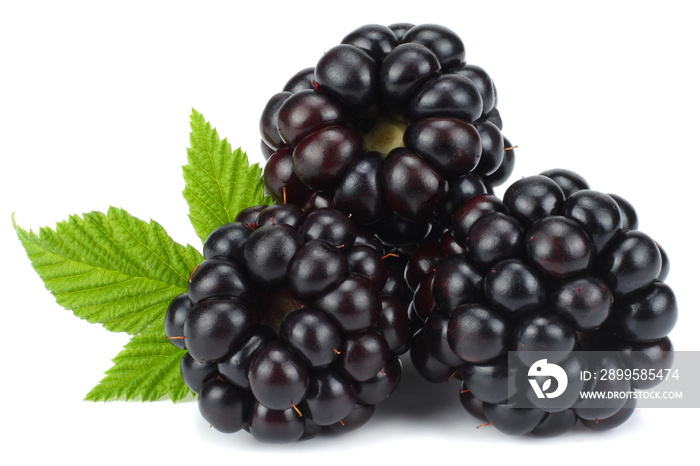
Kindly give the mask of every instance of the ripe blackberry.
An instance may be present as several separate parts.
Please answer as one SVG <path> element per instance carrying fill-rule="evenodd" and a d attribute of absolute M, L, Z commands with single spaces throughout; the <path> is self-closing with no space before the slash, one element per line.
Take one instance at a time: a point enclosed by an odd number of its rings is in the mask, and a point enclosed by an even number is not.
<path fill-rule="evenodd" d="M 457 207 L 472 194 L 489 192 L 507 179 L 513 169 L 514 157 L 511 145 L 501 134 L 502 123 L 497 108 L 497 96 L 494 82 L 482 67 L 465 63 L 465 46 L 455 32 L 441 25 L 397 23 L 389 26 L 370 24 L 354 30 L 324 54 L 313 68 L 306 68 L 293 75 L 282 90 L 271 97 L 261 114 L 260 129 L 263 153 L 268 160 L 263 177 L 267 191 L 279 202 L 285 201 L 301 206 L 307 205 L 309 193 L 321 193 L 327 202 L 377 234 L 384 244 L 394 247 L 423 242 L 431 231 L 448 227 Z"/>
<path fill-rule="evenodd" d="M 260 441 L 288 442 L 311 437 L 325 430 L 341 430 L 346 419 L 350 428 L 357 428 L 371 417 L 375 405 L 390 395 L 399 383 L 401 372 L 400 355 L 407 351 L 412 333 L 400 286 L 389 278 L 389 269 L 368 235 L 359 231 L 345 214 L 330 208 L 321 208 L 305 213 L 295 204 L 248 208 L 239 215 L 239 221 L 223 225 L 211 233 L 204 243 L 204 261 L 192 273 L 187 293 L 175 298 L 167 309 L 164 332 L 173 344 L 186 350 L 181 365 L 183 380 L 198 396 L 200 413 L 211 426 L 225 433 L 245 429 Z"/>
<path fill-rule="evenodd" d="M 426 242 L 419 246 L 404 270 L 407 282 L 415 291 L 409 314 L 418 330 L 410 355 L 419 372 L 429 381 L 440 382 L 456 376 L 462 380 L 460 398 L 466 410 L 508 434 L 559 435 L 578 422 L 594 430 L 605 430 L 622 424 L 634 410 L 634 400 L 605 406 L 578 397 L 581 390 L 624 391 L 650 388 L 660 381 L 596 380 L 582 381 L 579 373 L 592 367 L 670 369 L 674 351 L 668 336 L 677 321 L 678 309 L 672 289 L 664 282 L 669 272 L 668 257 L 661 247 L 646 234 L 636 229 L 639 221 L 632 205 L 621 197 L 592 190 L 581 176 L 568 170 L 556 169 L 518 180 L 506 189 L 502 200 L 491 194 L 476 193 L 456 209 L 446 242 Z M 541 357 L 540 351 L 553 351 L 547 362 L 561 366 L 571 387 L 560 399 L 556 410 L 537 397 L 526 383 L 521 385 L 515 378 L 518 365 L 527 370 Z M 617 357 L 605 355 L 596 367 L 577 351 L 616 351 Z M 517 395 L 526 397 L 535 407 L 526 409 L 508 403 Z M 508 352 L 517 356 L 517 366 L 509 365 Z"/>

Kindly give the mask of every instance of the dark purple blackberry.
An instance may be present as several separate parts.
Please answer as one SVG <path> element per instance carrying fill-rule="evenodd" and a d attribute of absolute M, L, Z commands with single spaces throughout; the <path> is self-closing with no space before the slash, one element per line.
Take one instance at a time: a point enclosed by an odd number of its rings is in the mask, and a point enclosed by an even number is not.
<path fill-rule="evenodd" d="M 209 259 L 217 257 L 222 257 L 231 261 L 242 262 L 243 258 L 243 247 L 253 229 L 244 222 L 236 222 L 221 226 L 212 232 L 206 239 L 203 252 L 205 259 Z M 249 223 L 255 224 L 258 220 Z"/>
<path fill-rule="evenodd" d="M 410 352 L 410 359 L 413 365 L 420 375 L 427 380 L 435 383 L 444 382 L 450 379 L 453 375 L 455 371 L 454 367 L 444 363 L 437 358 L 430 349 L 424 330 L 420 328 L 413 337 Z"/>
<path fill-rule="evenodd" d="M 422 221 L 434 217 L 436 213 L 435 206 L 443 204 L 447 194 L 447 180 L 432 165 L 416 154 L 404 148 L 398 148 L 391 151 L 384 161 L 383 180 L 384 191 L 387 205 L 401 217 Z"/>
<path fill-rule="evenodd" d="M 166 315 L 164 327 L 166 337 L 178 348 L 185 349 L 184 334 L 184 327 L 186 319 L 193 305 L 186 292 L 185 293 L 180 295 L 171 301 L 166 311 Z"/>
<path fill-rule="evenodd" d="M 194 358 L 199 361 L 216 361 L 224 357 L 242 341 L 253 326 L 254 318 L 248 307 L 237 298 L 221 296 L 207 299 L 196 304 L 192 307 L 184 323 L 183 334 L 187 351 Z"/>
<path fill-rule="evenodd" d="M 274 95 L 268 102 L 262 113 L 259 125 L 262 141 L 273 151 L 278 149 L 284 144 L 277 130 L 277 126 L 278 116 L 280 108 L 287 98 L 291 96 L 292 92 L 283 91 Z"/>
<path fill-rule="evenodd" d="M 183 380 L 189 389 L 196 394 L 200 393 L 204 384 L 218 377 L 217 364 L 212 361 L 200 361 L 193 358 L 189 353 L 186 352 L 180 363 L 180 369 Z"/>
<path fill-rule="evenodd" d="M 408 31 L 416 25 L 409 23 L 395 23 L 388 26 L 389 29 L 394 33 L 396 37 L 400 42 L 403 41 L 403 38 Z"/>
<path fill-rule="evenodd" d="M 233 223 L 241 223 L 250 228 L 253 229 L 256 227 L 257 218 L 260 212 L 268 207 L 267 205 L 258 205 L 249 207 L 241 211 L 236 217 Z M 218 228 L 226 228 L 223 226 Z"/>
<path fill-rule="evenodd" d="M 490 194 L 476 194 L 465 201 L 462 205 L 458 207 L 452 219 L 451 228 L 453 237 L 456 242 L 464 247 L 469 237 L 469 233 L 474 223 L 487 213 L 498 212 L 503 212 L 505 209 L 501 200 L 495 196 Z"/>
<path fill-rule="evenodd" d="M 614 194 L 609 194 L 617 204 L 620 210 L 621 218 L 621 230 L 634 230 L 638 228 L 638 218 L 635 210 L 631 203 L 625 199 L 618 195 Z"/>
<path fill-rule="evenodd" d="M 267 207 L 260 212 L 255 223 L 257 229 L 266 225 L 276 225 L 283 224 L 288 225 L 294 229 L 298 229 L 305 220 L 305 215 L 303 210 L 298 206 L 291 204 L 274 204 Z M 240 227 L 230 227 L 223 226 L 230 230 Z M 249 235 L 251 231 L 249 227 L 247 231 Z M 233 225 L 237 225 L 235 222 Z"/>
<path fill-rule="evenodd" d="M 317 85 L 323 92 L 332 97 L 353 114 L 361 114 L 369 108 L 373 103 L 377 87 L 378 62 L 366 52 L 354 45 L 342 44 L 333 47 L 324 54 L 316 65 L 315 76 Z"/>
<path fill-rule="evenodd" d="M 601 419 L 596 418 L 594 419 L 590 419 L 580 418 L 581 423 L 588 428 L 592 430 L 599 431 L 609 430 L 618 427 L 626 422 L 632 415 L 636 407 L 636 400 L 632 397 L 627 403 L 614 414 L 609 417 Z"/>
<path fill-rule="evenodd" d="M 341 434 L 355 430 L 367 423 L 372 417 L 375 411 L 375 404 L 367 405 L 357 402 L 351 412 L 340 421 L 326 427 L 330 432 L 334 433 Z"/>
<path fill-rule="evenodd" d="M 248 430 L 255 439 L 262 442 L 279 443 L 293 442 L 301 439 L 305 432 L 305 422 L 303 417 L 299 415 L 299 410 L 292 408 L 281 410 L 275 410 L 268 408 L 260 403 L 255 403 L 250 413 L 248 420 Z"/>
<path fill-rule="evenodd" d="M 650 342 L 657 341 L 667 336 L 675 325 L 678 317 L 678 310 L 677 303 L 674 293 L 668 285 L 661 281 L 656 280 L 640 290 L 621 297 L 614 303 L 614 311 L 606 321 L 606 328 L 623 340 L 635 342 Z"/>
<path fill-rule="evenodd" d="M 555 437 L 573 428 L 578 421 L 578 417 L 573 409 L 567 409 L 563 411 L 558 411 L 555 413 L 546 413 L 540 422 L 530 433 L 536 437 Z"/>
<path fill-rule="evenodd" d="M 309 213 L 314 210 L 326 208 L 333 208 L 335 204 L 334 205 L 333 199 L 331 194 L 327 192 L 321 192 L 317 191 L 309 190 L 304 197 L 301 204 L 301 207 L 304 212 Z"/>
<path fill-rule="evenodd" d="M 506 403 L 502 403 L 492 404 L 487 402 L 483 404 L 484 415 L 492 425 L 502 432 L 511 435 L 523 435 L 529 433 L 538 426 L 543 419 L 546 413 L 544 411 L 534 408 L 517 408 Z"/>
<path fill-rule="evenodd" d="M 486 272 L 483 282 L 483 294 L 487 303 L 507 315 L 517 318 L 523 314 L 540 308 L 545 304 L 547 297 L 546 283 L 534 267 L 522 259 L 506 259 L 495 264 Z"/>
<path fill-rule="evenodd" d="M 300 404 L 305 398 L 309 383 L 309 370 L 299 358 L 281 341 L 273 341 L 265 344 L 257 351 L 250 364 L 248 374 L 250 387 L 252 394 L 259 403 L 273 410 L 284 410 Z"/>
<path fill-rule="evenodd" d="M 324 193 L 334 206 L 374 233 L 388 246 L 403 246 L 421 242 L 436 223 L 447 228 L 458 206 L 472 194 L 492 192 L 491 184 L 502 184 L 513 170 L 513 150 L 501 134 L 502 123 L 497 108 L 497 92 L 492 79 L 482 67 L 465 63 L 465 46 L 455 32 L 441 25 L 398 23 L 387 27 L 375 24 L 364 25 L 346 35 L 339 44 L 326 51 L 314 68 L 305 68 L 293 75 L 281 91 L 273 95 L 262 111 L 260 127 L 264 155 L 269 159 L 263 175 L 266 190 L 278 201 L 306 207 L 313 192 Z M 472 188 L 463 183 L 468 174 Z"/>
<path fill-rule="evenodd" d="M 315 79 L 315 67 L 307 67 L 297 72 L 288 80 L 283 89 L 284 92 L 296 93 L 305 90 L 313 89 L 313 83 Z"/>
<path fill-rule="evenodd" d="M 375 325 L 381 313 L 381 302 L 379 292 L 370 279 L 359 274 L 351 273 L 325 293 L 315 298 L 311 303 L 313 307 L 322 311 L 333 318 L 343 331 L 350 333 L 366 330 Z"/>
<path fill-rule="evenodd" d="M 493 174 L 502 166 L 505 155 L 505 141 L 498 127 L 493 123 L 489 121 L 484 121 L 476 124 L 482 144 L 482 150 L 481 157 L 474 172 L 486 176 Z"/>
<path fill-rule="evenodd" d="M 503 159 L 500 166 L 492 173 L 484 177 L 484 181 L 492 187 L 496 187 L 505 183 L 510 177 L 514 169 L 515 161 L 515 147 L 511 145 L 508 139 L 504 137 L 504 152 Z"/>
<path fill-rule="evenodd" d="M 322 368 L 334 362 L 343 343 L 343 335 L 338 326 L 323 312 L 312 309 L 300 309 L 286 316 L 280 327 L 279 334 L 280 339 L 297 355 L 301 358 L 307 367 Z"/>
<path fill-rule="evenodd" d="M 257 324 L 248 334 L 243 342 L 238 347 L 216 363 L 216 368 L 221 376 L 233 384 L 245 390 L 250 390 L 250 385 L 248 375 L 248 371 L 253 357 L 263 345 L 276 339 L 276 334 L 268 326 Z"/>
<path fill-rule="evenodd" d="M 275 151 L 267 161 L 263 173 L 263 179 L 266 190 L 277 202 L 297 204 L 301 203 L 305 197 L 308 188 L 295 174 L 291 148 L 287 146 L 283 147 Z"/>
<path fill-rule="evenodd" d="M 469 235 L 464 240 L 464 247 L 471 260 L 482 267 L 487 267 L 508 258 L 521 256 L 523 252 L 523 237 L 525 233 L 519 222 L 512 217 L 500 212 L 493 212 L 483 216 L 475 221 L 469 231 Z"/>
<path fill-rule="evenodd" d="M 348 34 L 340 43 L 351 45 L 362 50 L 373 58 L 376 62 L 381 63 L 387 54 L 399 44 L 399 40 L 392 30 L 385 26 L 374 24 L 362 26 Z"/>
<path fill-rule="evenodd" d="M 288 284 L 292 295 L 301 300 L 312 298 L 326 291 L 345 277 L 349 271 L 348 261 L 344 254 L 331 244 L 323 240 L 311 240 L 301 247 L 289 265 Z"/>
<path fill-rule="evenodd" d="M 383 217 L 378 221 L 368 227 L 385 246 L 397 248 L 419 244 L 427 238 L 434 226 L 428 222 L 419 222 L 407 220 L 399 216 L 396 213 L 392 212 Z"/>
<path fill-rule="evenodd" d="M 510 322 L 505 315 L 486 305 L 479 303 L 465 304 L 456 307 L 449 317 L 447 331 L 446 340 L 449 346 L 462 361 L 477 363 L 488 361 L 502 355 L 509 347 L 511 327 Z"/>
<path fill-rule="evenodd" d="M 318 240 L 322 240 L 327 242 L 338 248 L 349 248 L 354 245 L 357 234 L 357 227 L 349 218 L 336 209 L 328 208 L 323 209 L 318 209 L 308 213 L 306 220 L 299 230 L 305 241 Z"/>
<path fill-rule="evenodd" d="M 637 230 L 620 231 L 598 258 L 596 266 L 596 272 L 610 287 L 615 297 L 621 297 L 648 286 L 660 275 L 662 267 L 662 257 L 656 242 L 642 232 Z"/>
<path fill-rule="evenodd" d="M 387 272 L 387 280 L 381 292 L 383 296 L 388 296 L 397 300 L 404 308 L 408 308 L 411 302 L 413 295 L 412 291 L 406 283 L 402 269 L 389 264 Z"/>
<path fill-rule="evenodd" d="M 404 276 L 407 284 L 412 290 L 416 289 L 422 280 L 429 272 L 433 271 L 442 258 L 448 255 L 444 252 L 440 243 L 435 241 L 426 241 L 420 245 L 412 255 L 407 264 L 405 269 Z"/>
<path fill-rule="evenodd" d="M 647 381 L 581 379 L 581 372 L 598 368 L 661 370 L 671 368 L 674 350 L 668 337 L 678 319 L 678 303 L 671 288 L 664 282 L 669 270 L 669 258 L 656 241 L 637 229 L 638 221 L 633 206 L 622 198 L 592 190 L 580 175 L 561 168 L 518 180 L 506 189 L 502 201 L 492 194 L 474 194 L 457 207 L 450 227 L 439 242 L 424 242 L 404 268 L 407 284 L 416 290 L 408 312 L 417 330 L 410 355 L 419 373 L 431 382 L 445 382 L 458 373 L 461 379 L 460 397 L 466 410 L 508 434 L 549 437 L 563 433 L 580 421 L 585 426 L 599 431 L 617 426 L 630 417 L 632 407 L 622 398 L 608 405 L 578 396 L 583 391 L 631 391 L 656 385 Z M 545 351 L 547 364 L 558 364 L 570 386 L 554 405 L 547 397 L 538 397 L 530 385 L 535 380 L 547 382 L 546 375 L 536 375 Z M 595 359 L 579 351 L 612 351 Z M 523 372 L 536 379 L 522 379 Z"/>
<path fill-rule="evenodd" d="M 226 296 L 234 296 L 246 301 L 251 300 L 255 292 L 255 285 L 248 275 L 244 265 L 221 257 L 213 257 L 202 262 L 192 273 L 189 279 L 188 296 L 193 305 L 210 298 Z"/>
<path fill-rule="evenodd" d="M 404 138 L 406 146 L 438 167 L 444 173 L 452 177 L 465 175 L 475 169 L 481 157 L 482 149 L 480 136 L 475 126 L 461 119 L 444 116 L 439 116 L 413 121 L 406 131 Z"/>
<path fill-rule="evenodd" d="M 613 294 L 604 281 L 594 276 L 586 276 L 562 281 L 553 289 L 551 296 L 551 303 L 559 314 L 568 320 L 576 330 L 583 332 L 593 331 L 602 325 L 610 314 L 613 304 Z"/>
<path fill-rule="evenodd" d="M 326 426 L 334 424 L 350 414 L 354 409 L 357 399 L 356 386 L 335 368 L 327 367 L 317 371 L 313 374 L 305 400 L 305 410 L 311 420 L 320 426 Z"/>
<path fill-rule="evenodd" d="M 596 253 L 602 252 L 612 238 L 622 227 L 622 218 L 620 209 L 614 199 L 606 194 L 588 189 L 584 189 L 568 195 L 562 211 L 562 215 L 581 224 L 592 241 Z"/>
<path fill-rule="evenodd" d="M 343 109 L 330 98 L 324 94 L 315 91 L 311 89 L 298 92 L 292 95 L 284 101 L 277 112 L 277 128 L 281 139 L 287 146 L 295 146 L 306 136 L 317 130 L 327 126 L 342 124 L 347 118 Z"/>
<path fill-rule="evenodd" d="M 464 385 L 469 389 L 472 394 L 484 404 L 488 403 L 495 404 L 505 403 L 514 390 L 513 373 L 509 370 L 508 363 L 508 358 L 505 356 L 500 356 L 485 362 L 477 363 L 463 363 L 459 368 L 459 372 Z M 455 370 L 450 368 L 449 371 Z"/>
<path fill-rule="evenodd" d="M 338 209 L 352 216 L 355 222 L 362 224 L 372 224 L 384 216 L 387 210 L 383 189 L 383 156 L 377 152 L 365 152 L 356 159 L 340 178 L 332 195 L 333 203 Z"/>
<path fill-rule="evenodd" d="M 478 301 L 482 299 L 485 286 L 482 272 L 469 259 L 467 255 L 452 255 L 443 259 L 436 268 L 431 290 L 437 309 L 444 313 L 449 314 L 459 305 Z"/>
<path fill-rule="evenodd" d="M 540 175 L 519 179 L 508 187 L 503 196 L 503 203 L 507 211 L 522 223 L 525 227 L 529 227 L 534 222 L 548 216 L 559 214 L 565 199 L 565 194 L 559 185 L 553 179 Z"/>
<path fill-rule="evenodd" d="M 483 402 L 474 396 L 462 381 L 459 393 L 459 398 L 461 403 L 463 407 L 469 414 L 478 419 L 484 422 L 488 422 L 488 421 L 484 414 L 483 407 Z"/>
<path fill-rule="evenodd" d="M 430 50 L 417 44 L 402 44 L 391 51 L 381 63 L 379 84 L 381 96 L 384 103 L 390 110 L 396 113 L 404 113 L 413 95 L 429 80 L 440 75 L 440 65 L 437 56 Z"/>
<path fill-rule="evenodd" d="M 539 269 L 544 275 L 558 279 L 566 278 L 587 272 L 591 265 L 594 257 L 594 250 L 592 242 L 583 228 L 576 222 L 565 217 L 553 215 L 536 221 L 525 233 L 525 248 L 527 259 Z"/>
<path fill-rule="evenodd" d="M 619 413 L 626 403 L 625 398 L 614 399 L 604 404 L 598 403 L 594 400 L 581 398 L 572 406 L 575 412 L 581 421 L 599 421 L 607 419 Z M 593 380 L 589 389 L 604 392 L 628 392 L 632 389 L 630 380 L 622 378 L 614 378 L 600 377 Z M 598 362 L 601 367 L 605 367 L 610 370 L 615 371 L 625 369 L 624 362 L 614 354 L 603 353 Z"/>
<path fill-rule="evenodd" d="M 525 316 L 517 322 L 513 329 L 514 330 L 512 342 L 518 357 L 525 365 L 530 366 L 536 362 L 541 352 L 546 351 L 556 352 L 556 359 L 551 354 L 548 362 L 558 363 L 564 360 L 574 348 L 576 344 L 576 336 L 574 328 L 560 316 L 551 312 L 543 311 L 536 311 Z"/>
<path fill-rule="evenodd" d="M 464 76 L 446 74 L 429 81 L 417 92 L 413 96 L 408 106 L 407 115 L 411 121 L 435 117 L 454 117 L 469 122 L 473 122 L 482 116 L 483 108 L 483 101 L 479 90 L 472 80 Z"/>
<path fill-rule="evenodd" d="M 390 356 L 377 374 L 367 381 L 358 384 L 357 399 L 362 403 L 369 405 L 374 405 L 386 399 L 396 388 L 401 380 L 402 368 L 401 360 L 396 356 Z"/>
<path fill-rule="evenodd" d="M 424 334 L 428 345 L 428 349 L 431 354 L 442 363 L 451 367 L 461 364 L 461 360 L 452 347 L 448 344 L 449 332 L 450 316 L 440 312 L 433 312 L 427 318 L 422 328 Z"/>
<path fill-rule="evenodd" d="M 432 287 L 435 279 L 436 271 L 435 269 L 425 275 L 416 288 L 409 309 L 409 315 L 414 321 L 417 320 L 422 325 L 428 318 L 431 314 L 437 310 L 437 304 L 432 292 Z"/>
<path fill-rule="evenodd" d="M 388 269 L 383 259 L 375 249 L 367 245 L 359 245 L 357 244 L 345 254 L 349 264 L 349 271 L 355 273 L 368 277 L 375 285 L 379 290 L 383 289 L 388 277 Z"/>
<path fill-rule="evenodd" d="M 571 195 L 579 191 L 591 189 L 588 182 L 578 174 L 572 171 L 565 169 L 550 169 L 539 174 L 549 178 L 556 182 L 562 190 L 567 198 L 571 197 Z"/>
<path fill-rule="evenodd" d="M 665 337 L 658 340 L 647 342 L 635 342 L 623 341 L 615 337 L 609 337 L 610 348 L 623 354 L 623 357 L 626 367 L 641 369 L 646 368 L 656 371 L 665 371 L 671 369 L 674 361 L 674 353 L 673 346 L 669 338 Z M 648 389 L 656 386 L 663 382 L 661 378 L 638 380 L 632 382 L 633 387 L 637 389 Z"/>
<path fill-rule="evenodd" d="M 218 430 L 227 433 L 231 433 L 240 430 L 247 424 L 252 402 L 252 398 L 250 394 L 220 378 L 216 378 L 210 382 L 205 384 L 199 394 L 198 401 L 199 410 L 203 418 Z"/>
<path fill-rule="evenodd" d="M 278 204 L 266 207 L 246 209 L 240 216 L 246 223 L 236 222 L 218 227 L 205 242 L 205 259 L 192 274 L 188 292 L 174 299 L 168 308 L 165 319 L 165 335 L 175 346 L 185 349 L 181 365 L 183 379 L 188 387 L 199 396 L 199 408 L 206 421 L 221 432 L 248 431 L 258 440 L 275 442 L 288 442 L 311 437 L 328 429 L 339 430 L 347 416 L 349 425 L 358 426 L 368 420 L 374 405 L 391 395 L 400 380 L 401 366 L 397 357 L 409 350 L 412 333 L 400 285 L 391 281 L 381 244 L 377 245 L 344 214 L 331 208 L 316 209 L 306 214 L 300 207 L 289 204 Z M 357 242 L 358 236 L 370 240 Z"/>
<path fill-rule="evenodd" d="M 362 154 L 362 140 L 360 134 L 354 130 L 343 126 L 330 126 L 318 130 L 303 138 L 296 146 L 292 156 L 295 174 L 304 184 L 313 189 L 322 191 L 334 187 L 347 168 Z"/>
<path fill-rule="evenodd" d="M 402 354 L 406 352 L 410 343 L 412 329 L 406 308 L 401 299 L 388 295 L 383 295 L 381 298 L 382 311 L 376 326 L 378 331 L 388 343 L 390 351 L 395 354 Z M 386 293 L 386 288 L 381 292 Z"/>
<path fill-rule="evenodd" d="M 439 225 L 445 228 L 449 228 L 458 208 L 460 207 L 472 197 L 481 194 L 486 194 L 490 191 L 484 180 L 479 176 L 473 173 L 470 173 L 461 177 L 453 178 L 448 179 L 447 195 L 446 199 L 438 213 L 436 219 Z"/>
<path fill-rule="evenodd" d="M 287 279 L 287 269 L 294 256 L 304 243 L 304 238 L 295 228 L 285 224 L 269 224 L 258 228 L 251 234 L 244 247 L 243 255 L 248 274 L 258 286 L 268 289 L 282 285 Z"/>
<path fill-rule="evenodd" d="M 452 31 L 444 26 L 433 24 L 423 24 L 415 26 L 407 31 L 402 38 L 402 43 L 416 43 L 424 46 L 429 49 L 437 56 L 442 68 L 447 69 L 453 66 L 456 66 L 464 62 L 465 54 L 464 45 L 459 37 Z"/>
<path fill-rule="evenodd" d="M 496 94 L 496 90 L 493 82 L 487 73 L 483 68 L 472 64 L 462 63 L 461 65 L 452 68 L 448 71 L 448 75 L 454 75 L 466 77 L 474 83 L 478 90 L 482 101 L 484 114 L 488 114 L 496 105 L 497 101 Z"/>

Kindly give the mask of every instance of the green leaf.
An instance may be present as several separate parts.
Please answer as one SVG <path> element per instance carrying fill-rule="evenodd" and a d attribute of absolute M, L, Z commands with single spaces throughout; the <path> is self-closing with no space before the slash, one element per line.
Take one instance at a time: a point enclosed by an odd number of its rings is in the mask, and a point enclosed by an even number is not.
<path fill-rule="evenodd" d="M 257 164 L 249 165 L 247 154 L 240 149 L 233 150 L 226 139 L 220 140 L 217 132 L 204 118 L 200 113 L 192 109 L 191 120 L 190 147 L 187 152 L 189 164 L 183 167 L 183 173 L 186 184 L 183 194 L 189 206 L 189 217 L 196 232 L 203 242 L 214 229 L 222 225 L 233 221 L 240 211 L 251 206 L 264 204 L 268 205 L 273 202 L 272 198 L 265 196 L 262 180 L 262 168 Z"/>
<path fill-rule="evenodd" d="M 180 374 L 180 362 L 186 352 L 172 345 L 165 337 L 162 318 L 148 327 L 141 334 L 134 336 L 124 348 L 113 360 L 114 366 L 105 372 L 106 377 L 86 395 L 86 401 L 105 401 L 122 399 L 127 400 L 155 401 L 167 396 L 174 402 L 182 400 L 192 393 L 185 384 Z"/>
<path fill-rule="evenodd" d="M 42 228 L 39 234 L 28 232 L 18 226 L 13 215 L 13 224 L 34 268 L 60 305 L 73 311 L 75 315 L 92 323 L 100 323 L 108 330 L 136 334 L 163 318 L 169 302 L 177 295 L 186 292 L 189 275 L 203 259 L 200 253 L 190 246 L 185 247 L 174 242 L 158 223 L 139 220 L 121 209 L 110 208 L 107 214 L 96 212 L 71 216 L 68 221 L 58 223 L 55 230 Z"/>

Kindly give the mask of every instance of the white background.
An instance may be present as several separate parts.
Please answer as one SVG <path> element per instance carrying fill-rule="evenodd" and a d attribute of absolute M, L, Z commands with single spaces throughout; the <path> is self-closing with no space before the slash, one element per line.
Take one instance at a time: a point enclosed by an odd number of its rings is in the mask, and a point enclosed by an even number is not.
<path fill-rule="evenodd" d="M 188 222 L 181 170 L 186 161 L 190 108 L 196 108 L 235 146 L 244 148 L 254 161 L 260 161 L 258 119 L 265 102 L 299 69 L 314 65 L 322 53 L 363 23 L 439 23 L 454 29 L 466 43 L 467 61 L 485 67 L 497 84 L 505 134 L 518 148 L 514 179 L 560 166 L 579 172 L 598 190 L 620 194 L 637 206 L 641 229 L 663 244 L 671 259 L 670 283 L 680 304 L 680 319 L 671 336 L 678 350 L 700 350 L 696 334 L 700 321 L 698 305 L 697 173 L 699 120 L 698 17 L 694 2 L 500 2 L 496 1 L 424 2 L 300 2 L 120 2 L 2 2 L 0 9 L 0 113 L 2 276 L 2 357 L 0 462 L 20 465 L 66 458 L 74 464 L 226 464 L 274 459 L 291 465 L 319 461 L 334 465 L 362 461 L 481 464 L 595 464 L 621 457 L 633 464 L 686 460 L 672 452 L 695 443 L 698 409 L 641 409 L 618 430 L 598 434 L 579 428 L 557 439 L 511 438 L 469 417 L 457 402 L 457 385 L 432 385 L 418 379 L 407 364 L 404 383 L 364 428 L 346 436 L 281 446 L 256 443 L 246 432 L 226 436 L 209 428 L 199 415 L 195 403 L 85 402 L 82 398 L 100 379 L 128 338 L 82 321 L 57 305 L 32 268 L 11 226 L 11 212 L 25 229 L 55 224 L 72 214 L 118 206 L 143 219 L 157 219 L 177 242 L 199 244 Z"/>

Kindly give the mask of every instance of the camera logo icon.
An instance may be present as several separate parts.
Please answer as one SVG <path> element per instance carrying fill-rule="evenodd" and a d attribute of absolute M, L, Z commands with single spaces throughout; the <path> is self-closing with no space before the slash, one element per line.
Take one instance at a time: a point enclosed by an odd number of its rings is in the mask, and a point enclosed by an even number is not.
<path fill-rule="evenodd" d="M 563 394 L 567 387 L 568 383 L 568 378 L 565 371 L 558 364 L 548 363 L 546 359 L 541 359 L 531 365 L 528 372 L 528 380 L 538 398 L 555 398 Z M 552 388 L 552 379 L 556 380 L 556 386 Z M 544 378 L 542 385 L 538 382 Z"/>

